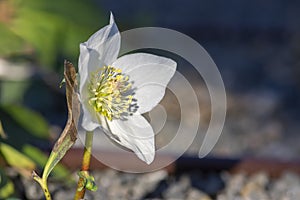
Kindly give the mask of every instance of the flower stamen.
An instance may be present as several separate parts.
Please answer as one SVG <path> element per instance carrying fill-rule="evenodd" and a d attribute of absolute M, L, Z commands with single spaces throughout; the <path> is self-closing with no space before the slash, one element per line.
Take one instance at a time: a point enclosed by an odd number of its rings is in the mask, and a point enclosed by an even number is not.
<path fill-rule="evenodd" d="M 132 84 L 128 81 L 129 77 L 123 74 L 121 69 L 115 68 L 111 66 L 104 66 L 98 70 L 93 73 L 92 74 L 89 86 L 88 87 L 90 94 L 89 103 L 93 108 L 96 112 L 106 117 L 110 121 L 114 118 L 121 118 L 127 114 L 131 114 L 129 110 L 132 102 L 133 96 L 129 94 L 132 89 Z"/>

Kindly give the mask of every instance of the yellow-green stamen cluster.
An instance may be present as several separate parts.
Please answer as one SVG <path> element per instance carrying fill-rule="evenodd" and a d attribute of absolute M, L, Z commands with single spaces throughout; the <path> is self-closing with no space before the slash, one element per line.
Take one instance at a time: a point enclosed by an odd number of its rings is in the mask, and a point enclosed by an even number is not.
<path fill-rule="evenodd" d="M 124 114 L 129 113 L 129 108 L 132 102 L 132 95 L 128 94 L 133 86 L 128 81 L 129 77 L 123 74 L 121 69 L 118 69 L 111 66 L 104 66 L 92 74 L 89 86 L 89 90 L 90 94 L 89 103 L 97 113 L 101 114 L 107 118 L 108 120 L 112 120 L 114 118 L 120 118 Z"/>

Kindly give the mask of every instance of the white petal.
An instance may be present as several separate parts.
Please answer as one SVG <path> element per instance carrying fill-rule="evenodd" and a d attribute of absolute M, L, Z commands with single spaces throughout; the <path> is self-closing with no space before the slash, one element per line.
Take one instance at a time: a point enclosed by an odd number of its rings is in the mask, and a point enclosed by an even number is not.
<path fill-rule="evenodd" d="M 78 64 L 78 72 L 80 76 L 80 90 L 79 88 L 80 93 L 81 93 L 83 85 L 82 83 L 85 83 L 87 79 L 88 75 L 88 66 L 89 54 L 87 50 L 85 45 L 81 44 L 80 45 L 80 54 Z"/>
<path fill-rule="evenodd" d="M 101 67 L 105 65 L 109 65 L 116 60 L 119 52 L 120 46 L 120 34 L 116 25 L 113 18 L 113 16 L 111 13 L 110 20 L 110 24 L 104 27 L 95 33 L 85 42 L 80 44 L 79 68 L 80 80 L 80 91 L 81 91 L 90 73 L 95 71 Z"/>
<path fill-rule="evenodd" d="M 87 48 L 85 43 L 81 43 L 83 44 L 80 44 L 80 53 L 78 65 L 78 70 L 80 77 L 80 82 L 79 90 L 81 96 L 83 89 L 87 81 L 89 75 L 89 71 L 88 69 L 90 58 L 90 54 Z"/>
<path fill-rule="evenodd" d="M 109 130 L 106 130 L 107 135 L 115 142 L 135 152 L 135 153 L 140 159 L 149 164 L 153 161 L 155 153 L 154 138 L 154 134 L 153 130 L 151 126 L 143 116 L 139 115 L 129 116 L 126 120 L 113 120 L 111 121 L 107 120 Z"/>
<path fill-rule="evenodd" d="M 176 62 L 170 59 L 163 57 L 150 54 L 140 53 L 136 53 L 123 56 L 116 60 L 112 65 L 113 66 L 122 69 L 125 74 L 129 75 L 129 80 L 133 82 L 133 88 L 136 89 L 135 93 L 134 98 L 137 99 L 138 111 L 140 113 L 144 113 L 149 111 L 158 104 L 163 97 L 165 93 L 165 89 L 168 83 L 174 74 L 176 70 Z"/>
<path fill-rule="evenodd" d="M 82 119 L 82 126 L 85 130 L 89 131 L 93 131 L 94 130 L 101 125 L 100 124 L 100 123 L 96 121 L 95 116 L 92 115 L 93 113 L 89 111 L 89 110 L 83 103 L 82 105 L 83 116 Z"/>
<path fill-rule="evenodd" d="M 96 60 L 100 60 L 100 63 L 105 65 L 109 65 L 117 59 L 119 53 L 120 45 L 120 41 L 121 41 L 119 32 L 116 24 L 114 21 L 113 15 L 111 13 L 110 20 L 110 24 L 101 29 L 95 33 L 90 37 L 86 43 L 88 49 L 93 50 L 91 51 L 95 51 L 98 53 L 92 53 L 94 54 L 92 58 Z M 98 65 L 96 66 L 91 66 L 94 68 L 103 67 Z"/>

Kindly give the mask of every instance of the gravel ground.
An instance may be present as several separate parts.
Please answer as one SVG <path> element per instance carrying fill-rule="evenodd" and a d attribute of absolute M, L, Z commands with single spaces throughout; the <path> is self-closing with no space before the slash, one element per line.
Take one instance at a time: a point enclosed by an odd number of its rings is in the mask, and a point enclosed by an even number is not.
<path fill-rule="evenodd" d="M 300 176 L 291 172 L 286 172 L 276 178 L 268 176 L 266 172 L 261 172 L 250 175 L 242 173 L 231 174 L 225 171 L 220 173 L 214 172 L 191 171 L 182 173 L 170 174 L 163 170 L 142 174 L 137 174 L 120 172 L 110 169 L 99 171 L 94 171 L 93 174 L 99 189 L 95 192 L 87 192 L 85 198 L 88 200 L 105 200 L 128 199 L 132 200 L 147 199 L 176 199 L 199 200 L 210 200 L 214 199 L 219 200 L 296 200 L 300 195 Z M 22 177 L 19 186 L 21 195 L 20 199 L 38 200 L 43 199 L 43 194 L 37 183 Z M 49 188 L 53 196 L 53 200 L 59 200 L 63 199 L 67 200 L 73 198 L 75 188 L 73 184 L 64 186 L 61 182 L 49 181 Z M 14 179 L 20 179 L 20 177 L 15 176 Z M 74 173 L 74 178 L 77 176 Z M 25 190 L 20 189 L 25 187 Z"/>

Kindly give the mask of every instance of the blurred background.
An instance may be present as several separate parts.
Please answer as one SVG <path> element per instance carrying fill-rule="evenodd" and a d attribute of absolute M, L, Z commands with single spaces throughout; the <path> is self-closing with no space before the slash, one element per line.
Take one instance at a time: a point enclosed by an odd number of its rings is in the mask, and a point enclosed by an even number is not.
<path fill-rule="evenodd" d="M 46 159 L 42 152 L 50 151 L 66 122 L 67 114 L 64 88 L 58 88 L 63 76 L 63 63 L 65 58 L 77 66 L 79 51 L 79 43 L 86 41 L 91 34 L 108 23 L 110 10 L 112 11 L 120 31 L 141 27 L 154 26 L 168 28 L 184 33 L 199 42 L 207 51 L 215 62 L 222 76 L 226 88 L 228 104 L 227 116 L 223 132 L 211 154 L 216 156 L 235 157 L 245 156 L 272 157 L 287 160 L 297 159 L 300 152 L 300 126 L 298 122 L 300 118 L 300 70 L 299 66 L 300 46 L 300 2 L 279 0 L 251 1 L 182 1 L 178 0 L 166 1 L 125 1 L 94 0 L 80 1 L 54 0 L 50 1 L 32 0 L 0 0 L 0 119 L 2 126 L 0 130 L 2 134 L 1 145 L 2 163 L 14 165 L 14 161 L 9 161 L 8 155 L 24 156 L 26 168 L 42 167 Z M 192 67 L 183 59 L 160 51 L 159 54 L 170 56 L 179 63 L 178 70 L 191 82 L 198 96 L 201 115 L 200 128 L 205 129 L 209 123 L 210 111 L 210 102 L 206 87 L 200 76 L 194 75 Z M 176 97 L 168 92 L 161 104 L 166 107 L 170 121 L 180 120 L 176 115 Z M 159 134 L 157 138 L 158 146 L 164 146 L 174 136 L 165 129 L 165 134 Z M 202 142 L 203 135 L 199 135 L 186 153 L 196 154 Z M 63 175 L 66 171 L 62 168 L 57 174 Z"/>

